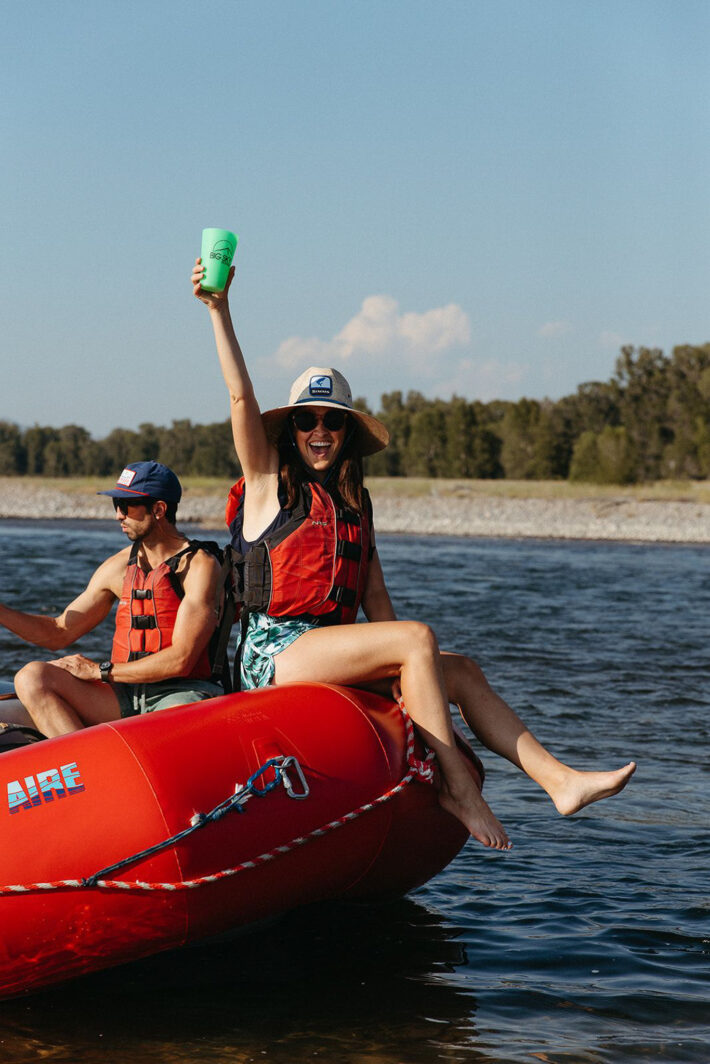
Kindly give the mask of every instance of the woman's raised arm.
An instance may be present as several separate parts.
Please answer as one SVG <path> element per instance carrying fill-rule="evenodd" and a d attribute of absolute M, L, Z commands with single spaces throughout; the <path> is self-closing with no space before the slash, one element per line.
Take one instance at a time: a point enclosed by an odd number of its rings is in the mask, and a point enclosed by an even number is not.
<path fill-rule="evenodd" d="M 257 482 L 264 477 L 273 477 L 278 471 L 278 452 L 267 438 L 261 418 L 260 410 L 242 352 L 232 322 L 229 306 L 228 294 L 234 275 L 234 266 L 231 267 L 224 291 L 215 293 L 204 290 L 200 285 L 206 269 L 197 257 L 191 278 L 194 296 L 208 307 L 212 324 L 222 373 L 229 392 L 231 421 L 235 448 L 247 482 Z"/>

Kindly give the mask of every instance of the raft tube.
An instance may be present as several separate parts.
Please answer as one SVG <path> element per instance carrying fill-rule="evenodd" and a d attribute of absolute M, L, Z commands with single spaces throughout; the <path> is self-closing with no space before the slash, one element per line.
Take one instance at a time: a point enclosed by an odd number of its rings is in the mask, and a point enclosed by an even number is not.
<path fill-rule="evenodd" d="M 451 861 L 469 837 L 464 827 L 440 807 L 425 750 L 399 705 L 369 693 L 320 684 L 295 684 L 223 696 L 209 701 L 101 725 L 0 755 L 1 793 L 7 794 L 0 862 L 0 997 L 7 997 L 223 933 L 303 905 L 327 899 L 376 900 L 401 895 L 427 881 Z M 470 770 L 480 788 L 483 768 L 471 753 Z M 225 804 L 232 806 L 212 820 L 205 815 Z M 171 838 L 169 845 L 135 858 Z"/>

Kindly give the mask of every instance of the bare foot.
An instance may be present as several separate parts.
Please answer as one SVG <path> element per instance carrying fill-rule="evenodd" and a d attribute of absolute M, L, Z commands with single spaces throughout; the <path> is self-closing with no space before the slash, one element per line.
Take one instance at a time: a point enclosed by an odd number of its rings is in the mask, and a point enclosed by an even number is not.
<path fill-rule="evenodd" d="M 502 850 L 508 850 L 513 846 L 505 830 L 474 785 L 463 801 L 457 800 L 442 780 L 439 798 L 441 806 L 461 821 L 473 837 L 487 847 Z"/>
<path fill-rule="evenodd" d="M 586 772 L 569 769 L 563 781 L 550 795 L 559 813 L 563 815 L 571 815 L 593 802 L 619 793 L 626 785 L 636 769 L 636 763 L 632 761 L 622 768 L 615 771 Z"/>

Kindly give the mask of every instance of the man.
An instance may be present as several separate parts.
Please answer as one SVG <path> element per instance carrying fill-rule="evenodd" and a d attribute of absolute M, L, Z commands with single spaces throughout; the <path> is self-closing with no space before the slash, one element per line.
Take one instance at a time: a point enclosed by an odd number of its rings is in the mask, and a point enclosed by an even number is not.
<path fill-rule="evenodd" d="M 78 653 L 47 662 L 33 660 L 21 669 L 15 677 L 16 694 L 43 735 L 50 737 L 135 714 L 198 701 L 224 692 L 214 676 L 208 647 L 219 622 L 222 571 L 211 545 L 191 541 L 175 528 L 176 511 L 182 492 L 178 478 L 170 469 L 153 460 L 129 464 L 121 473 L 114 488 L 98 493 L 111 496 L 119 523 L 131 545 L 104 561 L 94 573 L 84 591 L 56 618 L 28 614 L 0 605 L 0 624 L 29 642 L 56 651 L 67 647 L 104 620 L 117 600 L 116 628 L 110 660 L 99 664 Z"/>

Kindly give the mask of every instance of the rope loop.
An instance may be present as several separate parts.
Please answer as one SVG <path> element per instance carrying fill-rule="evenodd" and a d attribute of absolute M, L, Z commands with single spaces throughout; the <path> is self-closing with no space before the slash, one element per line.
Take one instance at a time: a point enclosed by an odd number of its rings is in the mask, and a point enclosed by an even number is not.
<path fill-rule="evenodd" d="M 408 713 L 401 694 L 397 701 L 404 722 L 406 739 L 406 752 L 407 764 L 414 777 L 421 782 L 431 784 L 435 781 L 433 762 L 435 757 L 434 753 L 425 746 L 426 754 L 423 760 L 418 759 L 414 756 L 415 746 L 415 736 L 413 722 Z"/>

